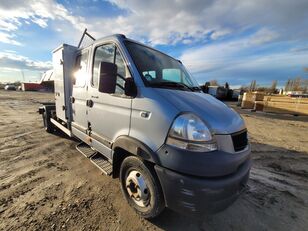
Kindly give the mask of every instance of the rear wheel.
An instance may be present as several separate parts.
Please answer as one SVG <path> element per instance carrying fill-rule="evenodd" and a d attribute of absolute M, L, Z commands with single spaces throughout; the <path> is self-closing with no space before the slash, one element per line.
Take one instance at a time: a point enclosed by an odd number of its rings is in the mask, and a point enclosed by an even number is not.
<path fill-rule="evenodd" d="M 145 218 L 153 218 L 158 216 L 162 212 L 165 207 L 164 200 L 160 184 L 152 166 L 148 165 L 138 158 L 134 156 L 125 158 L 121 166 L 120 172 L 120 176 L 121 188 L 124 195 L 130 206 L 133 207 L 138 214 Z"/>

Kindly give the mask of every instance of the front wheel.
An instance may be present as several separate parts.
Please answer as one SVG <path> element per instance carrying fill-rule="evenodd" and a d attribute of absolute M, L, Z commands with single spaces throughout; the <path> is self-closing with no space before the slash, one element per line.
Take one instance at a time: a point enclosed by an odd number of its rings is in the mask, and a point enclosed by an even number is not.
<path fill-rule="evenodd" d="M 149 166 L 137 157 L 133 156 L 125 158 L 122 163 L 120 171 L 120 176 L 121 188 L 125 198 L 128 201 L 129 205 L 133 207 L 137 213 L 143 217 L 148 219 L 156 217 L 164 210 L 165 206 L 163 195 L 158 179 L 152 166 Z"/>

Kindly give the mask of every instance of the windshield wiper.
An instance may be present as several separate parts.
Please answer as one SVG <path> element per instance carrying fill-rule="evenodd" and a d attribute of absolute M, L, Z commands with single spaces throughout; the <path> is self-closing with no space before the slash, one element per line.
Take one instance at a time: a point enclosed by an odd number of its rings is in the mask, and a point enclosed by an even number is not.
<path fill-rule="evenodd" d="M 201 88 L 196 86 L 192 87 L 192 89 L 196 91 L 201 91 Z"/>
<path fill-rule="evenodd" d="M 195 89 L 183 83 L 168 81 L 163 81 L 161 82 L 154 82 L 150 83 L 151 86 L 162 87 L 174 87 L 183 89 L 187 89 L 191 91 L 194 91 Z"/>

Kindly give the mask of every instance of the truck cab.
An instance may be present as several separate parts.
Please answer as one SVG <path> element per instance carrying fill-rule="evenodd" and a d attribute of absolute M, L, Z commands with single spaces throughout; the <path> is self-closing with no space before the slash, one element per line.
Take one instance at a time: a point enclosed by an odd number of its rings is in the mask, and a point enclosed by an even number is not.
<path fill-rule="evenodd" d="M 64 44 L 53 51 L 53 66 L 55 78 L 55 103 L 42 106 L 38 111 L 43 115 L 44 127 L 49 133 L 58 128 L 68 135 L 79 139 L 81 143 L 76 148 L 88 158 L 105 173 L 115 178 L 119 177 L 124 197 L 137 213 L 146 218 L 157 217 L 165 207 L 187 214 L 198 214 L 213 213 L 223 210 L 232 204 L 240 194 L 247 182 L 251 166 L 250 147 L 247 136 L 247 132 L 243 119 L 233 110 L 210 95 L 203 93 L 195 79 L 191 76 L 180 61 L 150 47 L 120 35 L 115 35 L 97 40 L 83 49 Z"/>

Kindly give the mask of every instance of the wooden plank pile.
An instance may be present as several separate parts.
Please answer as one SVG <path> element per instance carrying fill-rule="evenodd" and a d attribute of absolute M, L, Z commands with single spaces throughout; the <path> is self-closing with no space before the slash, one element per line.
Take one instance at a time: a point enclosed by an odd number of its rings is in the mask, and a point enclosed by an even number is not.
<path fill-rule="evenodd" d="M 300 115 L 308 115 L 308 98 L 294 97 L 284 96 L 280 96 L 276 95 L 278 96 L 265 96 L 263 102 L 264 106 L 263 110 L 264 112 L 279 113 L 287 114 Z"/>
<path fill-rule="evenodd" d="M 243 96 L 241 106 L 241 108 L 246 109 L 255 109 L 256 102 L 263 102 L 264 94 L 265 93 L 259 92 L 245 92 Z M 260 107 L 259 105 L 258 107 Z"/>
<path fill-rule="evenodd" d="M 274 95 L 268 96 L 261 92 L 245 92 L 242 98 L 241 108 L 246 109 L 250 109 L 256 111 L 261 111 L 273 113 L 289 114 L 298 115 L 308 115 L 308 98 L 297 97 L 293 97 L 282 95 Z"/>

